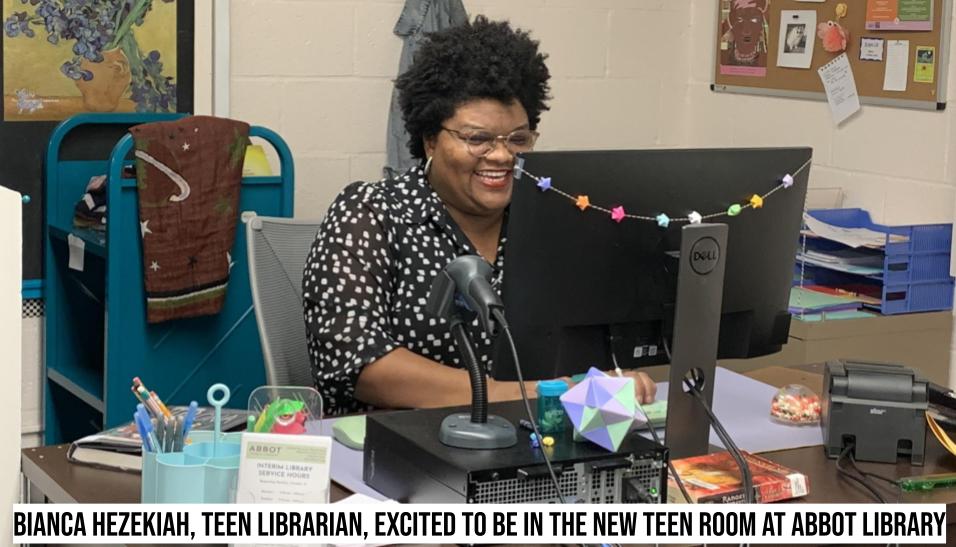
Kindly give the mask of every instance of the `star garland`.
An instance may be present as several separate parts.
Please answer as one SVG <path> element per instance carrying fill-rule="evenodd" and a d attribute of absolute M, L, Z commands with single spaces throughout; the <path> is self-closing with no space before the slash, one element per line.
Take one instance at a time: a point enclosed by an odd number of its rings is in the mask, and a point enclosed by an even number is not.
<path fill-rule="evenodd" d="M 521 173 L 530 177 L 542 192 L 552 191 L 566 198 L 582 211 L 590 209 L 598 211 L 610 216 L 612 221 L 620 223 L 627 219 L 643 221 L 656 223 L 660 228 L 666 228 L 672 223 L 682 223 L 699 224 L 706 220 L 727 216 L 732 217 L 737 216 L 747 209 L 759 209 L 763 207 L 765 200 L 780 190 L 790 188 L 794 183 L 794 178 L 810 166 L 812 160 L 808 160 L 792 174 L 787 174 L 777 181 L 776 186 L 769 191 L 761 195 L 753 194 L 745 204 L 735 203 L 729 206 L 727 210 L 703 215 L 694 210 L 685 217 L 670 218 L 666 213 L 660 213 L 655 216 L 638 215 L 627 213 L 621 204 L 610 208 L 591 203 L 587 195 L 572 195 L 553 186 L 551 177 L 539 177 L 527 171 L 519 164 L 515 165 L 515 169 Z"/>

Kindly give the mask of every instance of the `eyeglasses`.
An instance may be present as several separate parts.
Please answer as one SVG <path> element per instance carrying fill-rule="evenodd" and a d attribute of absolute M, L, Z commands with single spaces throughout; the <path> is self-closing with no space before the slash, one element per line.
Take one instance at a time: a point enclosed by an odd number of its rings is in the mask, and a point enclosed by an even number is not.
<path fill-rule="evenodd" d="M 539 135 L 537 132 L 527 129 L 521 129 L 514 131 L 507 135 L 496 136 L 485 131 L 477 130 L 470 130 L 460 131 L 442 127 L 442 129 L 452 134 L 465 143 L 470 153 L 478 158 L 486 156 L 494 150 L 498 141 L 502 141 L 507 149 L 513 154 L 531 151 Z"/>

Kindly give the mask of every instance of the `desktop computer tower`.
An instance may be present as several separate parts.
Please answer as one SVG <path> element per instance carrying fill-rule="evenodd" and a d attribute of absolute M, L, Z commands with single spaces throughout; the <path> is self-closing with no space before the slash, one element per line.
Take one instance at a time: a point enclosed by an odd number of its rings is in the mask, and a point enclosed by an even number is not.
<path fill-rule="evenodd" d="M 566 503 L 657 503 L 666 501 L 667 449 L 633 432 L 625 438 L 617 452 L 610 452 L 588 441 L 574 442 L 570 423 L 564 433 L 554 436 L 556 443 L 550 448 L 530 446 L 529 431 L 519 428 L 518 444 L 509 448 L 490 450 L 474 450 L 449 447 L 438 441 L 441 419 L 454 412 L 467 409 L 436 409 L 400 411 L 368 415 L 364 454 L 364 481 L 387 497 L 403 502 L 426 503 L 549 503 L 558 501 L 541 452 L 547 449 Z M 522 401 L 489 404 L 489 413 L 503 417 L 517 426 L 519 420 L 527 417 Z"/>

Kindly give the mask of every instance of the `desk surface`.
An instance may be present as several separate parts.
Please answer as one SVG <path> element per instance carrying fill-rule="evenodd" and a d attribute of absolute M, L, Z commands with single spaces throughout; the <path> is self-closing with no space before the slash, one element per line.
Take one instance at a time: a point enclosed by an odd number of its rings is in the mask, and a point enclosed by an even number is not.
<path fill-rule="evenodd" d="M 25 449 L 21 453 L 23 474 L 53 502 L 108 503 L 140 503 L 140 475 L 71 464 L 66 458 L 67 444 Z M 761 454 L 769 459 L 801 471 L 809 477 L 811 494 L 797 501 L 808 503 L 868 503 L 873 501 L 868 494 L 853 483 L 838 477 L 834 462 L 826 457 L 820 446 Z M 861 469 L 893 477 L 952 472 L 956 472 L 956 457 L 951 455 L 933 438 L 928 438 L 926 445 L 925 466 L 915 467 L 905 463 L 890 464 L 860 463 Z M 801 383 L 819 392 L 823 377 L 813 368 L 787 369 L 779 367 L 769 367 L 746 374 L 756 379 L 777 386 L 793 383 Z M 942 489 L 926 493 L 907 493 L 902 497 L 903 502 L 942 503 L 947 504 L 949 522 L 956 522 L 956 489 Z M 336 501 L 347 496 L 349 492 L 333 483 L 331 498 Z M 877 485 L 889 500 L 893 499 L 891 492 L 883 485 Z"/>

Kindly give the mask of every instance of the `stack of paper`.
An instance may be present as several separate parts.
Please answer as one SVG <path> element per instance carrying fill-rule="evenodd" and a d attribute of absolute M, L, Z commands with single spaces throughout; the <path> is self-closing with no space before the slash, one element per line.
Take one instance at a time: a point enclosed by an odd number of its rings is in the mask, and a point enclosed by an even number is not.
<path fill-rule="evenodd" d="M 796 254 L 798 261 L 803 261 L 809 264 L 847 273 L 877 277 L 883 274 L 883 255 L 856 249 L 838 249 L 830 251 L 810 250 Z"/>
<path fill-rule="evenodd" d="M 830 312 L 857 310 L 862 306 L 862 302 L 857 298 L 827 294 L 800 287 L 792 287 L 790 296 L 789 305 L 790 312 L 796 314 Z"/>
<path fill-rule="evenodd" d="M 804 221 L 809 231 L 808 235 L 814 235 L 838 242 L 853 248 L 865 247 L 882 250 L 887 242 L 887 234 L 864 228 L 844 228 L 828 224 L 808 214 L 804 214 Z M 908 239 L 904 236 L 890 234 L 888 240 L 892 242 L 902 242 Z"/>

